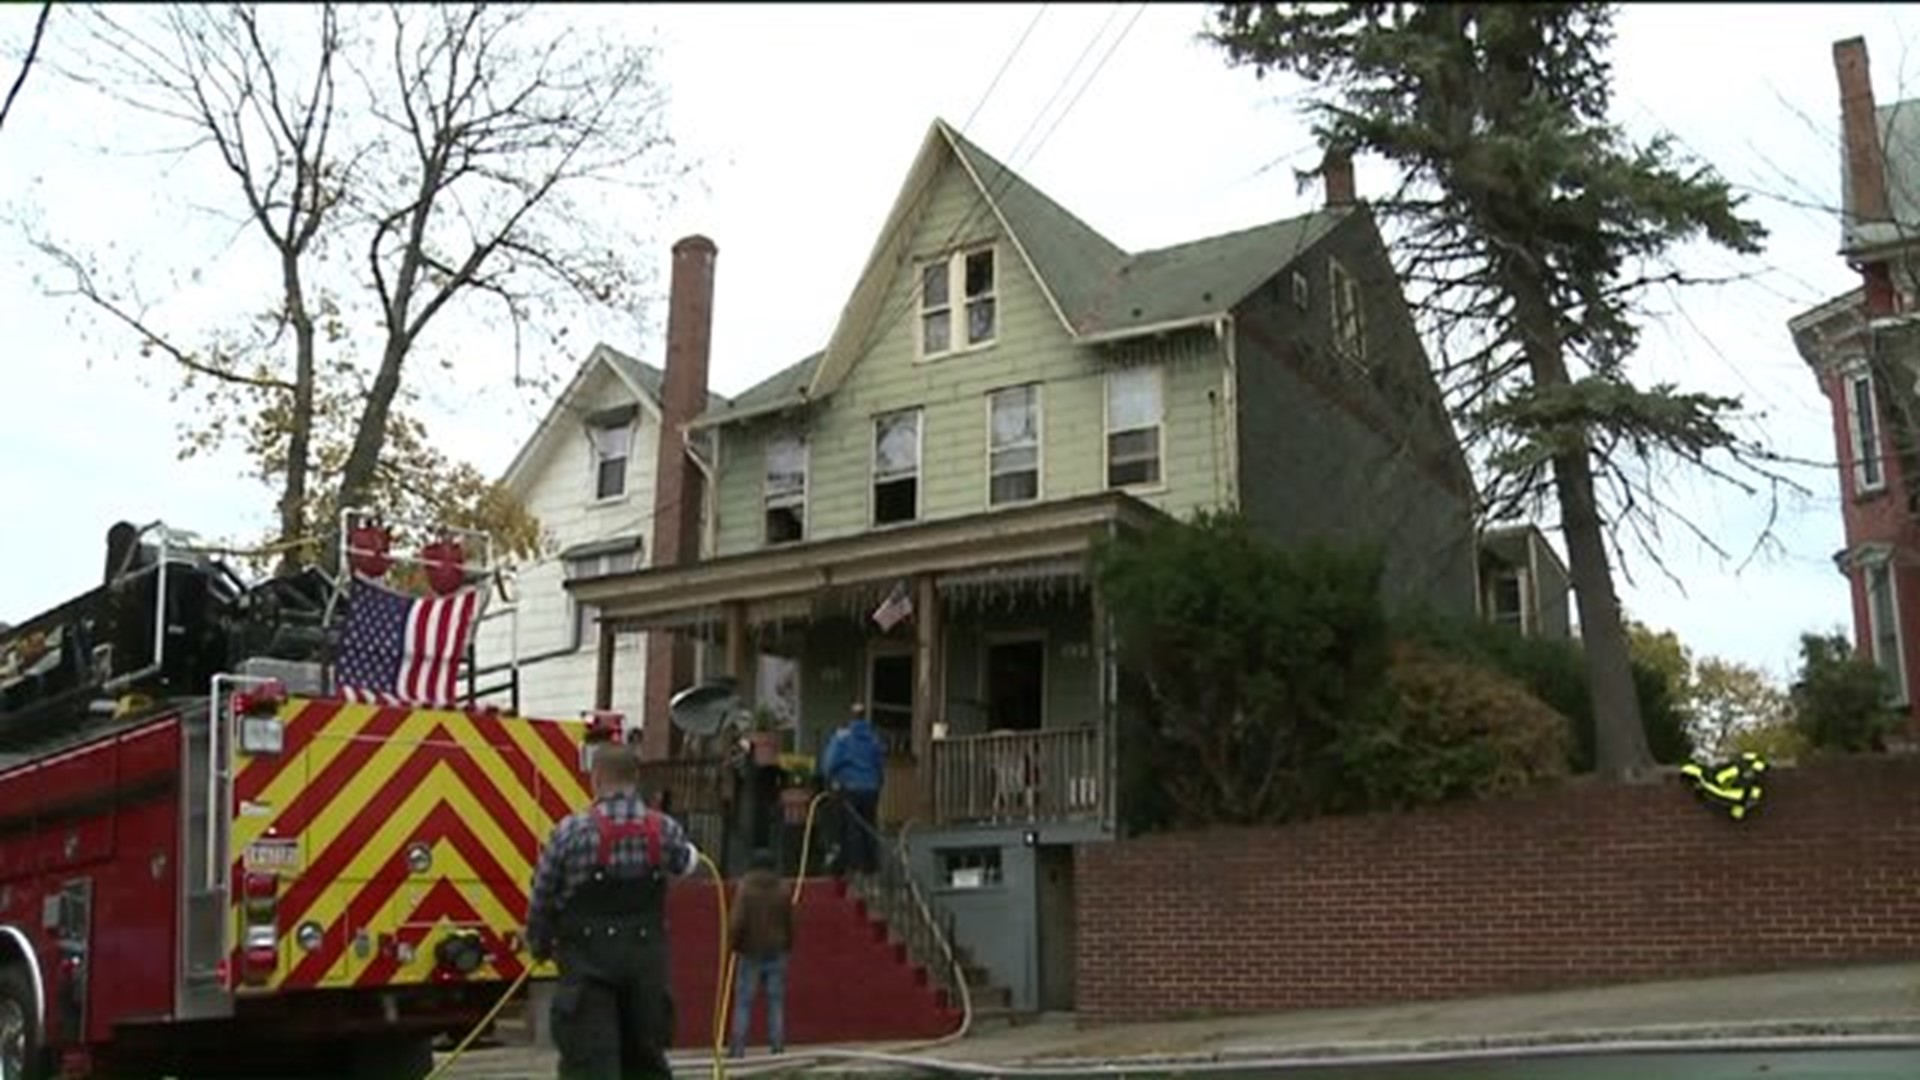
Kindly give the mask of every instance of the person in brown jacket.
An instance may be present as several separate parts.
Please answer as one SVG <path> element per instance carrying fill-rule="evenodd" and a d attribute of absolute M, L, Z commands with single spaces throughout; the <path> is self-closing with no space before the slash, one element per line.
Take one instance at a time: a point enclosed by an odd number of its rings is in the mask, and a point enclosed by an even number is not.
<path fill-rule="evenodd" d="M 766 993 L 768 1043 L 774 1055 L 785 1052 L 784 1012 L 788 961 L 794 940 L 793 910 L 788 888 L 776 872 L 773 856 L 764 849 L 755 851 L 737 893 L 730 915 L 731 946 L 738 958 L 729 1054 L 735 1058 L 743 1057 L 757 989 L 764 983 Z"/>

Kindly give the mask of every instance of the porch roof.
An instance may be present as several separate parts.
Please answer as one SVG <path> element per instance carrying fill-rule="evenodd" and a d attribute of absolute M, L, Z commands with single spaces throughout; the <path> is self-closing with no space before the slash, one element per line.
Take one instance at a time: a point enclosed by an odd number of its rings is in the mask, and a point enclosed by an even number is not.
<path fill-rule="evenodd" d="M 747 552 L 683 564 L 570 580 L 564 586 L 577 601 L 598 607 L 601 623 L 628 630 L 703 619 L 722 606 L 738 602 L 753 604 L 804 597 L 822 590 L 876 583 L 923 574 L 976 573 L 987 567 L 1085 555 L 1097 538 L 1115 531 L 1139 531 L 1167 518 L 1159 510 L 1125 493 L 1105 492 L 1093 496 L 877 530 L 801 544 Z"/>

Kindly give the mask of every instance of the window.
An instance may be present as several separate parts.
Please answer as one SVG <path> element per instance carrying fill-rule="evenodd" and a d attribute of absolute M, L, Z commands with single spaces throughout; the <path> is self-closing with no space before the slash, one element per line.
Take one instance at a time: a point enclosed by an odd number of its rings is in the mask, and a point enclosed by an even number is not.
<path fill-rule="evenodd" d="M 565 573 L 568 581 L 632 572 L 639 568 L 641 549 L 637 541 L 628 541 L 619 549 L 565 557 Z M 574 648 L 587 648 L 597 645 L 599 627 L 597 606 L 572 601 Z"/>
<path fill-rule="evenodd" d="M 1306 275 L 1298 271 L 1294 271 L 1291 275 L 1292 298 L 1296 307 L 1303 311 L 1308 310 L 1310 303 L 1310 295 L 1309 282 Z"/>
<path fill-rule="evenodd" d="M 1527 631 L 1527 621 L 1523 575 L 1515 569 L 1495 573 L 1490 584 L 1490 614 L 1493 621 L 1513 627 L 1523 633 Z"/>
<path fill-rule="evenodd" d="M 939 852 L 942 880 L 945 887 L 953 889 L 971 889 L 1000 886 L 1004 880 L 1000 849 L 993 847 L 977 847 L 973 848 L 947 849 Z"/>
<path fill-rule="evenodd" d="M 997 328 L 996 279 L 995 251 L 989 247 L 965 252 L 922 266 L 920 285 L 920 347 L 922 357 L 931 357 L 984 345 L 994 340 Z M 964 323 L 964 343 L 957 342 L 957 330 L 954 324 L 957 297 Z"/>
<path fill-rule="evenodd" d="M 1874 382 L 1871 373 L 1862 366 L 1850 370 L 1844 380 L 1849 434 L 1853 465 L 1853 486 L 1855 494 L 1867 494 L 1881 490 L 1885 483 L 1877 422 Z"/>
<path fill-rule="evenodd" d="M 625 495 L 628 463 L 632 440 L 632 424 L 624 423 L 619 425 L 598 426 L 589 429 L 594 461 L 595 500 L 605 500 Z"/>
<path fill-rule="evenodd" d="M 1887 675 L 1890 682 L 1893 704 L 1905 705 L 1908 698 L 1898 611 L 1897 592 L 1891 564 L 1883 560 L 1869 563 L 1864 567 L 1873 660 Z"/>
<path fill-rule="evenodd" d="M 996 506 L 1031 501 L 1039 497 L 1040 411 L 1040 390 L 1036 384 L 999 390 L 988 395 L 989 429 L 989 505 Z"/>
<path fill-rule="evenodd" d="M 873 501 L 873 524 L 882 525 L 914 521 L 918 515 L 918 486 L 921 450 L 921 410 L 913 409 L 880 416 L 874 420 Z"/>
<path fill-rule="evenodd" d="M 766 448 L 765 503 L 765 542 L 770 545 L 797 542 L 805 538 L 808 449 L 804 439 L 791 435 L 774 437 Z"/>
<path fill-rule="evenodd" d="M 1342 265 L 1330 261 L 1331 310 L 1334 349 L 1356 362 L 1363 360 L 1365 353 L 1363 315 L 1358 284 Z"/>
<path fill-rule="evenodd" d="M 1107 381 L 1107 481 L 1109 487 L 1152 486 L 1162 480 L 1161 451 L 1163 416 L 1163 385 L 1160 368 L 1140 367 L 1109 374 Z"/>

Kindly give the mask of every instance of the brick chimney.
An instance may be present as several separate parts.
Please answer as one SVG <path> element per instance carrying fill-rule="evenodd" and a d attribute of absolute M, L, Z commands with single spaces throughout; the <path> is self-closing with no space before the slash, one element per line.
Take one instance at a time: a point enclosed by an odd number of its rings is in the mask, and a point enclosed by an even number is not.
<path fill-rule="evenodd" d="M 1891 220 L 1885 161 L 1872 86 L 1868 51 L 1863 37 L 1840 40 L 1833 45 L 1834 65 L 1840 89 L 1843 143 L 1850 188 L 1851 217 L 1843 225 L 1843 246 L 1852 247 L 1854 232 L 1861 223 Z M 1889 267 L 1883 262 L 1860 265 L 1870 312 L 1876 315 L 1892 314 L 1898 305 Z"/>
<path fill-rule="evenodd" d="M 1354 205 L 1357 201 L 1353 162 L 1350 154 L 1344 151 L 1327 149 L 1320 168 L 1324 189 L 1325 206 L 1329 209 Z"/>
<path fill-rule="evenodd" d="M 686 453 L 684 426 L 705 411 L 708 384 L 716 247 L 710 239 L 694 234 L 674 244 L 661 407 L 662 419 L 655 478 L 651 566 L 664 567 L 698 560 L 700 554 L 704 477 Z M 693 677 L 693 646 L 680 634 L 656 631 L 647 635 L 646 684 L 642 756 L 650 761 L 671 757 L 678 744 L 668 716 L 672 694 L 691 685 Z"/>

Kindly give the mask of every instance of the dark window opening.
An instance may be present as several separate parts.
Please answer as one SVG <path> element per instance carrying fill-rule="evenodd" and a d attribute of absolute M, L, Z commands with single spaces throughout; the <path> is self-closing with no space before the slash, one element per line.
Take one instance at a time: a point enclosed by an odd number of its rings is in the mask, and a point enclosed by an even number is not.
<path fill-rule="evenodd" d="M 868 703 L 868 714 L 877 733 L 888 749 L 890 756 L 901 757 L 910 755 L 911 749 L 914 691 L 914 667 L 912 654 L 873 655 L 870 662 L 870 699 Z"/>
<path fill-rule="evenodd" d="M 804 508 L 799 506 L 769 507 L 766 513 L 766 542 L 771 545 L 797 542 L 804 539 Z"/>
<path fill-rule="evenodd" d="M 989 726 L 991 730 L 1036 731 L 1043 727 L 1045 688 L 1045 644 L 1040 639 L 992 644 L 988 647 L 986 668 Z"/>
<path fill-rule="evenodd" d="M 876 482 L 874 492 L 874 520 L 876 524 L 890 524 L 914 521 L 917 515 L 917 478 L 909 477 L 899 480 Z"/>

